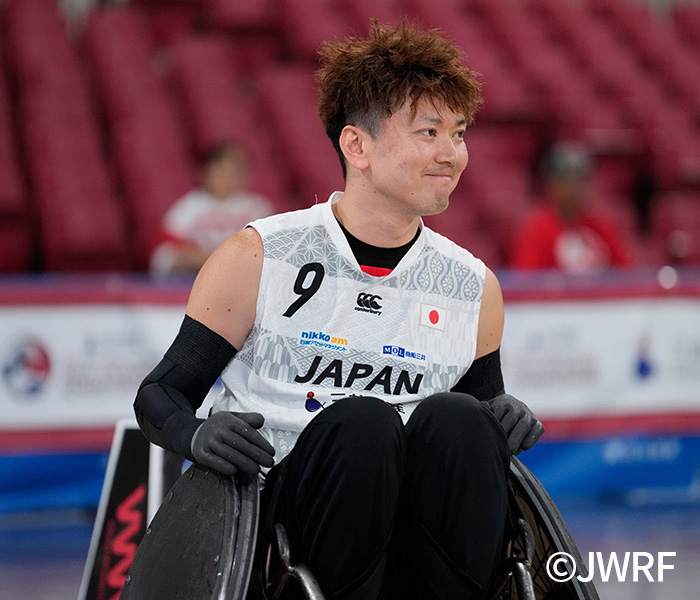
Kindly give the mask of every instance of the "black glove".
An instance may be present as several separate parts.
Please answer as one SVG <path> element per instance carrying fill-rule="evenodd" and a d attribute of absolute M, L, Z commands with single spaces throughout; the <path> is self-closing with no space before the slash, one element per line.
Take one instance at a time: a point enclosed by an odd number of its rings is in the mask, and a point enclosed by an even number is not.
<path fill-rule="evenodd" d="M 508 439 L 508 443 L 511 454 L 517 454 L 521 451 L 530 449 L 540 437 L 544 431 L 543 425 L 524 403 L 507 394 L 503 394 L 487 401 L 493 413 L 502 426 Z"/>
<path fill-rule="evenodd" d="M 260 466 L 270 467 L 274 465 L 274 449 L 257 430 L 264 424 L 263 415 L 256 413 L 241 413 L 222 411 L 214 413 L 198 427 L 194 435 L 192 445 L 192 455 L 197 463 L 212 468 L 225 475 L 231 476 L 239 470 L 252 476 L 260 471 Z"/>

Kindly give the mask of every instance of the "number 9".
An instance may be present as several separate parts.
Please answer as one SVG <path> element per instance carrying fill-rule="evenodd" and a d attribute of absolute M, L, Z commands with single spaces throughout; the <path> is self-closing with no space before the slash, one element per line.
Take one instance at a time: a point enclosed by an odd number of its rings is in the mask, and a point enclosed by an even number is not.
<path fill-rule="evenodd" d="M 319 289 L 325 274 L 325 270 L 322 264 L 316 262 L 304 264 L 300 269 L 293 288 L 294 292 L 299 296 L 288 308 L 283 315 L 285 317 L 290 317 L 294 314 L 307 302 L 312 298 Z M 309 274 L 313 275 L 307 287 L 305 284 Z"/>

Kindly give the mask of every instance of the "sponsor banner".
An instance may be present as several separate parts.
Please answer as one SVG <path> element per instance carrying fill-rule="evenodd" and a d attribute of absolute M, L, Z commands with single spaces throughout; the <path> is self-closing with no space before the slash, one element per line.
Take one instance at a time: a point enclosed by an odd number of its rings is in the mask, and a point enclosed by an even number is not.
<path fill-rule="evenodd" d="M 176 335 L 184 314 L 184 305 L 160 306 L 131 304 L 106 305 L 2 307 L 0 313 L 0 412 L 3 416 L 0 429 L 56 427 L 96 427 L 110 425 L 121 419 L 133 417 L 132 404 L 139 383 L 161 358 Z"/>
<path fill-rule="evenodd" d="M 623 298 L 613 297 L 506 302 L 506 320 L 502 350 L 503 369 L 507 391 L 527 402 L 544 421 L 661 414 L 700 414 L 700 298 L 696 293 Z M 155 289 L 151 299 L 143 289 L 139 296 L 130 295 L 110 301 L 83 299 L 81 304 L 44 303 L 0 305 L 0 434 L 28 430 L 92 429 L 112 426 L 117 420 L 133 418 L 132 403 L 139 383 L 163 355 L 178 331 L 184 312 L 184 303 L 170 301 Z M 349 343 L 336 332 L 311 330 L 301 333 L 302 343 L 346 353 Z M 420 305 L 421 325 L 439 329 L 446 326 L 444 312 L 439 306 Z M 426 361 L 424 356 L 414 347 L 384 346 L 381 353 L 411 359 L 417 366 Z M 384 310 L 380 297 L 363 297 L 360 302 L 370 310 Z M 307 377 L 319 377 L 326 365 L 316 373 L 309 372 Z"/>
<path fill-rule="evenodd" d="M 672 298 L 514 303 L 506 306 L 506 323 L 501 354 L 507 391 L 525 401 L 543 418 L 578 417 L 596 415 L 648 414 L 658 412 L 700 412 L 700 298 Z"/>

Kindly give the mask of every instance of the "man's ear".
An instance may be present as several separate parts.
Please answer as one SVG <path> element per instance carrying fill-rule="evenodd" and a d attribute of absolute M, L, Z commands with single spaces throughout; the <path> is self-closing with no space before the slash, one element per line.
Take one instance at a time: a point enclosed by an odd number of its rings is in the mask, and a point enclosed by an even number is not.
<path fill-rule="evenodd" d="M 346 125 L 341 132 L 339 140 L 339 144 L 347 163 L 358 170 L 363 170 L 369 168 L 368 152 L 368 144 L 370 137 L 368 133 L 359 127 L 351 125 Z"/>

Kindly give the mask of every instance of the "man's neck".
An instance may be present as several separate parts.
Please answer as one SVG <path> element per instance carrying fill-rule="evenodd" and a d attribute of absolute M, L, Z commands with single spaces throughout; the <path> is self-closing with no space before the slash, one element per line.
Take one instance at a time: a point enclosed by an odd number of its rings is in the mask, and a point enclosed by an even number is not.
<path fill-rule="evenodd" d="M 388 248 L 401 246 L 411 241 L 415 235 L 420 225 L 420 218 L 410 216 L 387 207 L 385 202 L 378 201 L 374 198 L 369 198 L 360 192 L 346 189 L 341 199 L 333 205 L 333 212 L 335 216 L 345 229 L 358 239 L 373 246 Z"/>

